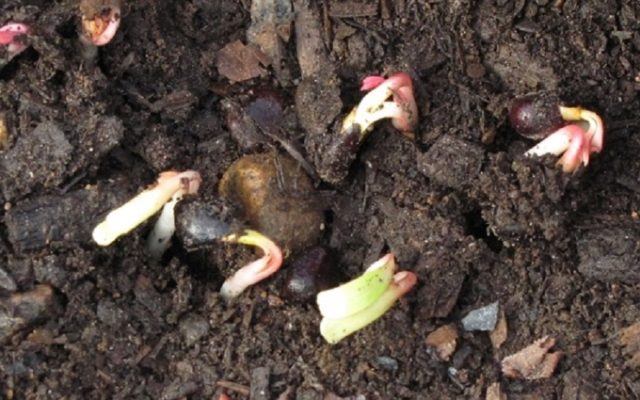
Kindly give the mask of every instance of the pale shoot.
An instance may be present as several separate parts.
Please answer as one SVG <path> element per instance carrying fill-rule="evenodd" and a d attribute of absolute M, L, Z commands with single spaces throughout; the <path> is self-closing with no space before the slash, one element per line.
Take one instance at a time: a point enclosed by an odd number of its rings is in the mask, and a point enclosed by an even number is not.
<path fill-rule="evenodd" d="M 92 236 L 95 242 L 101 246 L 108 246 L 121 236 L 128 233 L 155 214 L 178 192 L 189 193 L 196 193 L 201 182 L 200 174 L 195 171 L 187 171 L 180 173 L 173 171 L 161 173 L 155 185 L 137 195 L 125 204 L 109 213 L 102 222 L 97 225 L 93 231 Z"/>
<path fill-rule="evenodd" d="M 390 309 L 396 301 L 414 287 L 418 279 L 414 273 L 407 271 L 403 271 L 393 274 L 396 267 L 392 253 L 388 254 L 368 268 L 363 275 L 345 284 L 318 294 L 317 299 L 323 318 L 320 325 L 320 332 L 327 342 L 334 344 L 375 321 Z"/>
<path fill-rule="evenodd" d="M 392 254 L 388 254 L 370 266 L 361 276 L 335 288 L 319 292 L 317 296 L 317 302 L 320 312 L 324 317 L 338 319 L 352 315 L 368 307 L 378 299 L 391 283 L 396 266 Z"/>

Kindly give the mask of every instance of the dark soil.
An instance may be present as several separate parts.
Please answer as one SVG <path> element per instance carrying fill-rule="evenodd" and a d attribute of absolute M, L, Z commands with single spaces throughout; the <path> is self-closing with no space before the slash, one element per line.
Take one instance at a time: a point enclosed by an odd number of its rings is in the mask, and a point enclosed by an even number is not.
<path fill-rule="evenodd" d="M 484 398 L 487 386 L 498 381 L 509 399 L 640 399 L 640 371 L 629 367 L 616 337 L 621 329 L 640 319 L 640 134 L 640 3 L 634 0 L 561 0 L 343 1 L 293 1 L 295 11 L 304 12 L 280 50 L 282 59 L 261 77 L 234 83 L 218 73 L 216 57 L 226 44 L 245 39 L 250 22 L 250 0 L 129 1 L 124 4 L 121 30 L 92 63 L 83 58 L 75 1 L 5 0 L 0 6 L 1 21 L 26 21 L 34 27 L 30 48 L 0 69 L 0 114 L 8 129 L 8 139 L 0 153 L 0 184 L 4 206 L 0 213 L 0 386 L 3 398 L 147 398 L 151 399 L 214 398 L 223 392 L 240 399 L 319 399 L 362 395 L 368 399 L 423 399 Z M 408 71 L 414 79 L 421 118 L 414 140 L 398 134 L 388 123 L 379 124 L 360 149 L 347 177 L 337 186 L 315 180 L 317 203 L 326 218 L 320 244 L 332 249 L 342 276 L 353 277 L 388 250 L 394 253 L 400 268 L 417 273 L 418 286 L 376 323 L 331 347 L 319 335 L 320 316 L 314 304 L 294 300 L 285 289 L 292 254 L 279 274 L 249 290 L 234 302 L 226 302 L 217 294 L 226 272 L 252 258 L 251 251 L 228 246 L 224 252 L 186 252 L 177 240 L 159 265 L 143 254 L 149 223 L 105 249 L 94 244 L 89 234 L 104 213 L 154 181 L 159 171 L 194 169 L 203 174 L 202 196 L 216 197 L 219 178 L 230 164 L 246 153 L 268 153 L 277 159 L 291 152 L 312 163 L 318 160 L 319 139 L 331 134 L 335 120 L 358 102 L 358 83 L 365 75 Z M 550 159 L 527 159 L 521 155 L 533 143 L 514 134 L 507 121 L 507 106 L 515 95 L 554 90 L 565 103 L 598 111 L 607 124 L 605 150 L 575 175 L 563 175 Z M 500 360 L 546 335 L 554 337 L 564 356 L 551 378 L 535 381 L 507 379 L 500 372 Z M 276 129 L 255 129 L 242 138 L 224 102 L 234 102 L 236 112 L 263 90 L 276 91 L 285 105 Z M 470 311 L 498 300 L 509 326 L 505 345 L 494 349 L 487 332 L 463 332 L 459 321 Z M 424 340 L 428 334 L 446 323 L 458 324 L 462 333 L 451 361 L 441 361 Z"/>

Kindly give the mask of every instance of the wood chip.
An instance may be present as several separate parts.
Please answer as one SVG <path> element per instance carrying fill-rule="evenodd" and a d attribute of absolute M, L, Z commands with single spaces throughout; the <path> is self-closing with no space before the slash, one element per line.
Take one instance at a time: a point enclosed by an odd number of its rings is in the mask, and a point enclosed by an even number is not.
<path fill-rule="evenodd" d="M 536 380 L 550 377 L 553 373 L 563 353 L 559 352 L 550 353 L 549 351 L 555 344 L 555 339 L 545 336 L 526 347 L 518 352 L 507 357 L 502 362 L 502 371 L 506 377 L 518 379 Z"/>
<path fill-rule="evenodd" d="M 454 324 L 448 324 L 440 327 L 428 335 L 426 339 L 426 344 L 434 348 L 439 358 L 444 361 L 448 361 L 450 357 L 456 349 L 457 340 L 459 335 Z"/>
<path fill-rule="evenodd" d="M 639 321 L 622 330 L 618 342 L 624 349 L 624 353 L 631 357 L 630 358 L 625 365 L 631 368 L 640 368 L 640 321 Z"/>
<path fill-rule="evenodd" d="M 234 82 L 243 81 L 266 75 L 267 71 L 262 67 L 270 64 L 269 58 L 259 49 L 252 45 L 245 45 L 238 40 L 228 44 L 218 52 L 217 63 L 218 72 L 228 79 Z"/>
<path fill-rule="evenodd" d="M 329 9 L 329 16 L 334 17 L 346 18 L 359 17 L 376 16 L 378 13 L 378 2 L 367 3 L 363 3 L 359 1 L 340 1 L 331 1 Z"/>
<path fill-rule="evenodd" d="M 507 400 L 507 396 L 501 391 L 501 387 L 499 382 L 495 382 L 492 384 L 487 388 L 485 400 Z"/>
<path fill-rule="evenodd" d="M 500 311 L 499 319 L 497 324 L 494 330 L 489 333 L 489 336 L 492 343 L 494 349 L 499 349 L 506 340 L 508 333 L 508 328 L 506 319 L 503 311 Z"/>

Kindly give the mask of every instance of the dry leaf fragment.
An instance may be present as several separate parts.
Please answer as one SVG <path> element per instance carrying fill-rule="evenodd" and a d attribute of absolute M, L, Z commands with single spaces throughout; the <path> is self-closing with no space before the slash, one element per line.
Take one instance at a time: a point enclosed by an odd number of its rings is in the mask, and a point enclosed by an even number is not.
<path fill-rule="evenodd" d="M 452 324 L 448 324 L 440 327 L 428 335 L 426 339 L 426 344 L 429 346 L 434 347 L 439 358 L 444 361 L 448 361 L 451 355 L 455 351 L 457 342 L 458 334 L 456 327 Z"/>
<path fill-rule="evenodd" d="M 237 40 L 228 44 L 218 52 L 217 64 L 218 72 L 230 80 L 235 82 L 242 81 L 265 75 L 267 71 L 261 66 L 268 66 L 270 62 L 269 58 L 259 49 L 255 46 L 251 45 L 244 45 L 241 41 Z"/>
<path fill-rule="evenodd" d="M 640 367 L 640 321 L 639 321 L 622 330 L 618 342 L 622 346 L 624 347 L 624 353 L 632 357 L 627 361 L 625 365 L 631 368 L 636 368 Z"/>
<path fill-rule="evenodd" d="M 506 340 L 508 333 L 508 328 L 506 319 L 503 311 L 500 311 L 499 319 L 495 328 L 489 334 L 490 339 L 494 348 L 495 349 L 499 349 Z"/>
<path fill-rule="evenodd" d="M 502 362 L 502 371 L 507 377 L 519 379 L 522 378 L 529 380 L 536 380 L 550 377 L 553 373 L 562 355 L 562 352 L 549 353 L 549 351 L 555 344 L 555 339 L 545 336 L 526 347 L 518 352 L 507 357 Z"/>
<path fill-rule="evenodd" d="M 492 384 L 487 388 L 485 400 L 507 400 L 507 396 L 501 391 L 501 387 L 499 382 L 495 382 Z"/>

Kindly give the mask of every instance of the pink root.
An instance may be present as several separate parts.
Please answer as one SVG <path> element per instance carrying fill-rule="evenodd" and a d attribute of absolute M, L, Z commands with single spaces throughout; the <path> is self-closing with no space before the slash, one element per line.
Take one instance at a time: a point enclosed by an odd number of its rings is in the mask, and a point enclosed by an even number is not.
<path fill-rule="evenodd" d="M 0 27 L 0 45 L 8 45 L 7 50 L 10 55 L 14 56 L 20 53 L 25 50 L 28 46 L 16 40 L 16 38 L 21 36 L 31 34 L 31 28 L 27 25 L 22 23 L 18 23 L 12 22 Z"/>
<path fill-rule="evenodd" d="M 248 264 L 237 271 L 230 277 L 226 279 L 220 291 L 221 295 L 226 298 L 235 298 L 247 288 L 267 278 L 279 270 L 283 261 L 283 255 L 281 249 L 273 242 L 264 237 L 258 245 L 265 253 L 263 257 Z"/>

